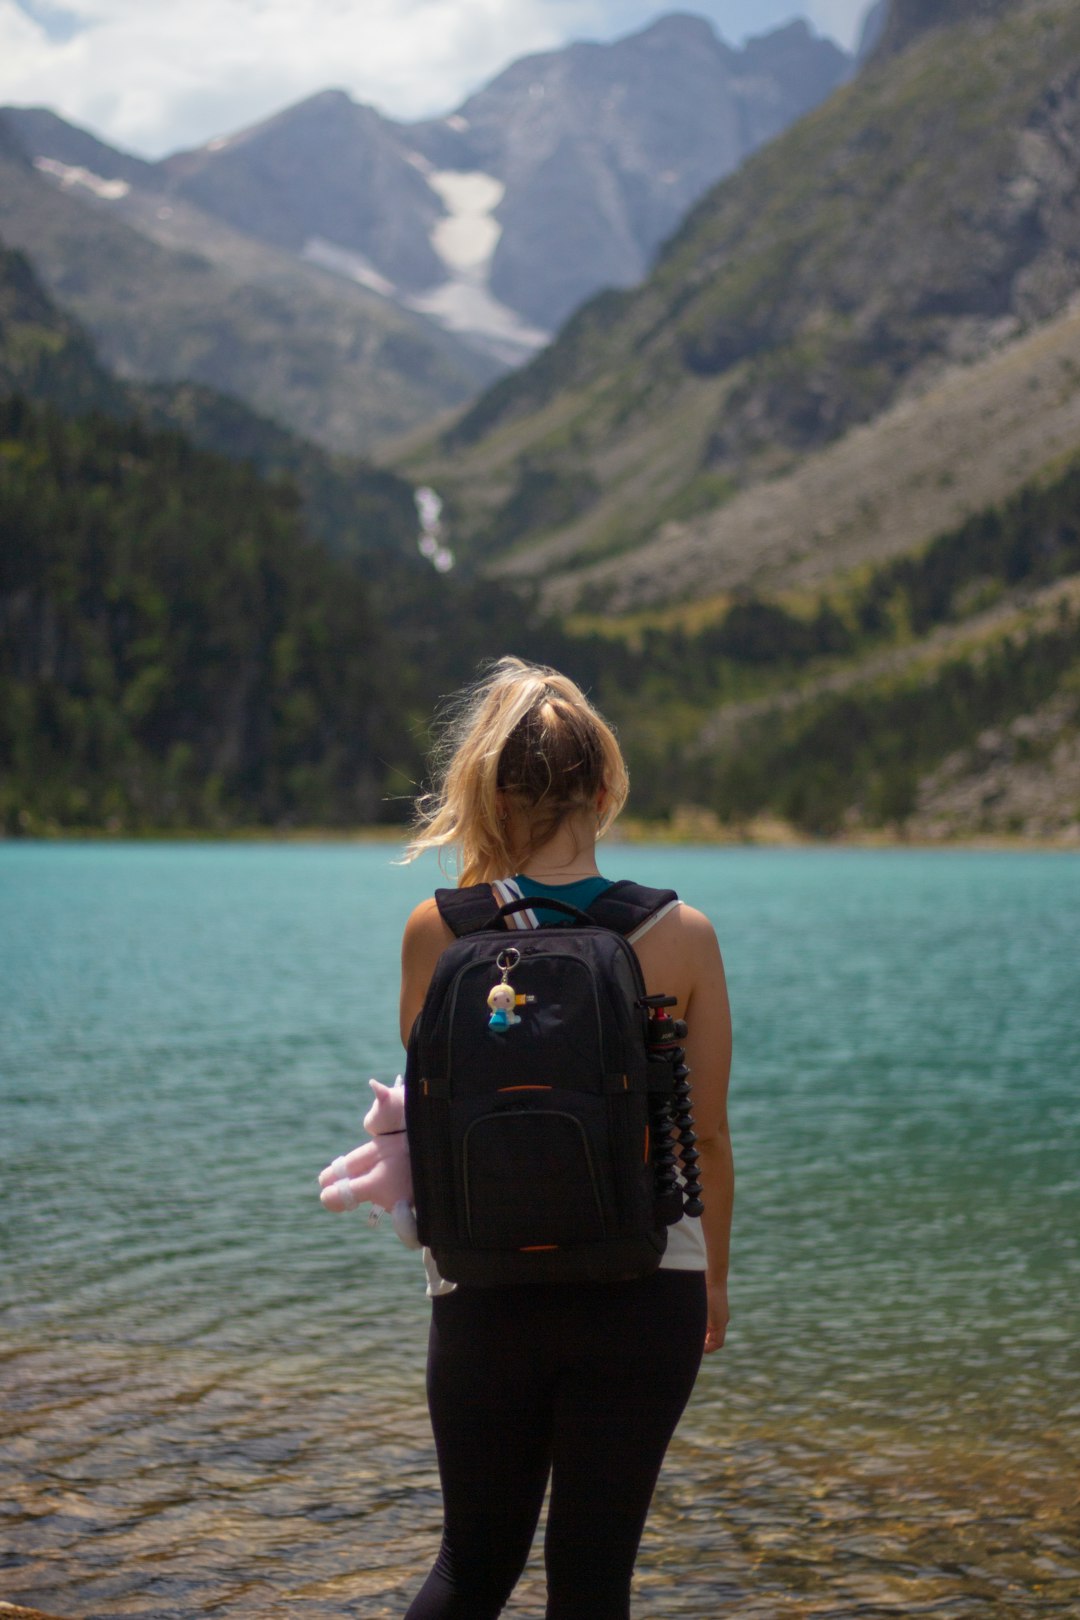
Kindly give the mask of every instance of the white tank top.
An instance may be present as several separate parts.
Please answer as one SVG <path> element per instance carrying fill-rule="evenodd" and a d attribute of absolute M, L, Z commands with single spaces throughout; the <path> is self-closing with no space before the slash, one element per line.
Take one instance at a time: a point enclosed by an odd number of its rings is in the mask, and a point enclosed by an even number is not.
<path fill-rule="evenodd" d="M 684 1216 L 680 1221 L 668 1229 L 668 1242 L 659 1270 L 702 1271 L 706 1270 L 706 1249 L 700 1218 Z M 427 1280 L 427 1296 L 433 1298 L 453 1292 L 458 1284 L 442 1279 L 430 1250 L 424 1247 L 423 1258 Z"/>

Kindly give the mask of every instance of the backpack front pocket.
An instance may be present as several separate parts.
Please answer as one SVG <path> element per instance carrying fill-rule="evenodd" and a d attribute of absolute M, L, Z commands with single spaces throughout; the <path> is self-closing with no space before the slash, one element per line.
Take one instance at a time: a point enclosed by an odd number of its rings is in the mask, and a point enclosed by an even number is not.
<path fill-rule="evenodd" d="M 554 1248 L 598 1241 L 606 1234 L 592 1153 L 582 1122 L 569 1112 L 531 1109 L 524 1111 L 507 1110 L 483 1115 L 469 1125 L 463 1141 L 463 1173 L 467 1224 L 470 1240 L 481 1247 L 516 1250 Z"/>

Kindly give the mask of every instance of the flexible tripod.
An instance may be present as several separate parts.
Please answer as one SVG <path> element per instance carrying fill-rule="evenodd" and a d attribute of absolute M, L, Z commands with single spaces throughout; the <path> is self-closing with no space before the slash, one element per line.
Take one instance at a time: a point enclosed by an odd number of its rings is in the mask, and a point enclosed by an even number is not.
<path fill-rule="evenodd" d="M 655 1172 L 658 1210 L 665 1224 L 672 1224 L 683 1215 L 701 1216 L 703 1209 L 689 1077 L 683 1046 L 678 1044 L 687 1034 L 687 1023 L 672 1018 L 667 1009 L 677 1004 L 677 998 L 661 996 L 644 997 L 640 1004 L 648 1010 L 648 1048 L 651 1061 L 670 1064 L 673 1085 L 651 1093 L 652 1156 Z M 683 1186 L 678 1182 L 681 1167 Z"/>

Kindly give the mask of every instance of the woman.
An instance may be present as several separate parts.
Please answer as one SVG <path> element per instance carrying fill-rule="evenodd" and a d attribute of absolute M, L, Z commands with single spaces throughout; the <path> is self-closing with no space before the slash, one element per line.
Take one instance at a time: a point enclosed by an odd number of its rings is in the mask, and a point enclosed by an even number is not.
<path fill-rule="evenodd" d="M 634 945 L 649 993 L 677 996 L 676 1017 L 685 1018 L 705 1214 L 672 1227 L 661 1269 L 646 1277 L 616 1282 L 454 1288 L 429 1267 L 433 1310 L 428 1369 L 428 1393 L 444 1498 L 444 1536 L 437 1562 L 405 1620 L 495 1620 L 525 1565 L 550 1475 L 551 1489 L 545 1544 L 549 1620 L 627 1620 L 634 1560 L 664 1452 L 690 1394 L 703 1353 L 722 1347 L 728 1318 L 727 1271 L 734 1174 L 725 1111 L 732 1036 L 723 969 L 714 929 L 702 914 L 681 903 L 666 912 Z M 409 859 L 430 848 L 455 851 L 462 886 L 516 875 L 523 893 L 539 902 L 547 893 L 584 908 L 607 886 L 596 863 L 596 843 L 618 815 L 627 796 L 627 772 L 613 734 L 573 682 L 549 669 L 506 657 L 467 695 L 446 737 L 438 791 L 422 803 Z M 441 953 L 454 937 L 431 899 L 411 913 L 402 944 L 401 1033 L 406 1044 Z"/>

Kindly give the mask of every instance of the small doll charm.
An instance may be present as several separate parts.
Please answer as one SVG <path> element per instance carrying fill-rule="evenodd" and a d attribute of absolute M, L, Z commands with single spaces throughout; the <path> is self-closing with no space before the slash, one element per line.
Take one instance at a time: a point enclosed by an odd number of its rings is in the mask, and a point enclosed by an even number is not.
<path fill-rule="evenodd" d="M 503 1030 L 522 1022 L 515 1010 L 517 1003 L 517 997 L 511 986 L 505 982 L 501 982 L 492 987 L 487 998 L 487 1002 L 490 1010 L 489 1028 Z"/>
<path fill-rule="evenodd" d="M 509 974 L 520 960 L 520 953 L 512 946 L 500 953 L 496 963 L 502 974 L 500 982 L 493 986 L 487 995 L 487 1003 L 490 1010 L 489 1028 L 496 1030 L 505 1030 L 521 1022 L 516 1007 L 532 1002 L 535 997 L 517 994 L 508 981 Z"/>

